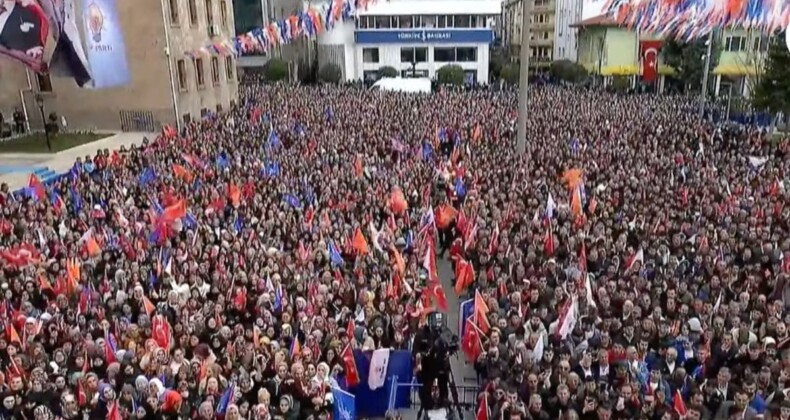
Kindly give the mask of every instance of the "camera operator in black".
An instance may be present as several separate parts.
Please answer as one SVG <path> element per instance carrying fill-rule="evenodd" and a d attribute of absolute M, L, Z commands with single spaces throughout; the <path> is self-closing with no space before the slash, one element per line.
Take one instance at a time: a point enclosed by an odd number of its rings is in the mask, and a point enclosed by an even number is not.
<path fill-rule="evenodd" d="M 413 355 L 416 368 L 416 377 L 422 385 L 419 393 L 421 404 L 421 411 L 442 408 L 449 408 L 450 402 L 448 396 L 451 370 L 449 356 L 458 350 L 458 340 L 443 324 L 444 315 L 438 312 L 433 312 L 427 315 L 427 325 L 417 332 L 413 346 Z M 433 397 L 431 391 L 433 386 L 435 380 L 439 390 L 438 401 Z"/>

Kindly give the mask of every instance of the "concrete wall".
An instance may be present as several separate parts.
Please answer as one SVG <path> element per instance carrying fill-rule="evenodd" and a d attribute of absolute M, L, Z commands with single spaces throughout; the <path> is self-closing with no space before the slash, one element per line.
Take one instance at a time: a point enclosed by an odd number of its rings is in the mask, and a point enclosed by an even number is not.
<path fill-rule="evenodd" d="M 170 23 L 169 6 L 166 5 L 168 30 L 171 38 L 170 58 L 167 56 L 162 4 L 159 0 L 136 0 L 132 2 L 116 2 L 119 20 L 123 32 L 130 75 L 130 83 L 123 87 L 97 90 L 81 89 L 69 78 L 51 76 L 52 92 L 44 92 L 46 113 L 55 112 L 66 117 L 70 129 L 117 130 L 121 128 L 120 111 L 150 112 L 157 125 L 176 123 L 168 66 L 168 58 L 173 63 L 176 82 L 175 68 L 177 60 L 187 58 L 183 54 L 209 42 L 204 0 L 194 0 L 197 7 L 197 25 L 191 25 L 188 9 L 188 0 L 177 0 L 180 21 L 175 24 Z M 217 87 L 212 84 L 210 58 L 204 57 L 206 87 L 198 90 L 194 82 L 194 66 L 186 65 L 188 89 L 177 94 L 180 116 L 188 112 L 198 117 L 202 108 L 216 109 L 217 103 L 227 107 L 231 98 L 237 97 L 238 91 L 236 80 L 227 80 L 223 57 L 219 57 L 221 82 Z M 32 128 L 41 128 L 41 121 L 34 99 L 34 92 L 39 89 L 36 76 L 31 71 L 32 90 L 28 90 L 25 66 L 5 58 L 0 58 L 0 111 L 7 115 L 17 107 L 22 108 L 20 90 L 26 90 L 23 94 Z M 214 21 L 221 27 L 220 38 L 229 39 L 233 30 L 233 11 L 230 0 L 225 0 L 227 24 L 220 24 L 222 0 L 212 0 Z M 235 58 L 230 62 L 235 66 Z"/>

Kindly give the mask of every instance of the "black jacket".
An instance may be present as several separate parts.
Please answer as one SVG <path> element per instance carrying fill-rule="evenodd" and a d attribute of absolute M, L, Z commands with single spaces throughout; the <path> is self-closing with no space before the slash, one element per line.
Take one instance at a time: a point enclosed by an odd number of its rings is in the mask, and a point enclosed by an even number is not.
<path fill-rule="evenodd" d="M 38 15 L 31 9 L 15 4 L 10 11 L 5 11 L 8 15 L 4 25 L 0 31 L 0 45 L 12 50 L 25 52 L 30 49 L 36 47 L 43 46 L 41 35 L 43 29 L 41 25 L 48 25 L 48 22 L 41 20 Z"/>

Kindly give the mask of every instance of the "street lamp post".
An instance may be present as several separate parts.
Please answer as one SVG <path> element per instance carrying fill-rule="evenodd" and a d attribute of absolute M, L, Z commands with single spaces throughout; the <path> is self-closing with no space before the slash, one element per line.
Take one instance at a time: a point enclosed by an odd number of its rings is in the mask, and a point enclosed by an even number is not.
<path fill-rule="evenodd" d="M 35 94 L 35 100 L 37 105 L 39 109 L 45 134 L 46 141 L 48 149 L 51 153 L 52 149 L 49 135 L 47 122 L 45 117 L 44 106 L 44 96 L 40 93 Z"/>

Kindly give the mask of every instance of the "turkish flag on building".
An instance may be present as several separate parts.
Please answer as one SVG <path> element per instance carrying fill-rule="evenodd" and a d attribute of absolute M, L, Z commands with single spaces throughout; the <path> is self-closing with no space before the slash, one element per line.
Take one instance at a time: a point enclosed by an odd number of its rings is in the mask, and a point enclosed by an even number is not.
<path fill-rule="evenodd" d="M 640 53 L 642 73 L 642 80 L 646 82 L 653 82 L 656 80 L 657 76 L 658 54 L 661 47 L 662 41 L 650 40 L 652 41 L 640 41 Z"/>

